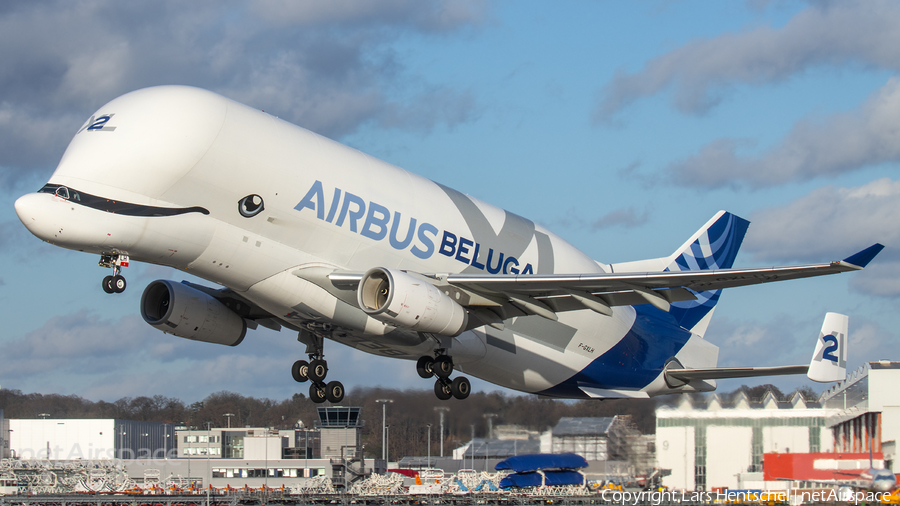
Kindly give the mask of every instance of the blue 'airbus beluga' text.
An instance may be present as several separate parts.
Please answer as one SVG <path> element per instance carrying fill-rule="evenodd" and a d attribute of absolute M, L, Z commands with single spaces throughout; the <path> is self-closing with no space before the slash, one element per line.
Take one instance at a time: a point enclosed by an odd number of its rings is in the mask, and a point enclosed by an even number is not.
<path fill-rule="evenodd" d="M 315 212 L 318 219 L 339 227 L 348 226 L 350 231 L 376 241 L 381 241 L 387 238 L 391 247 L 397 250 L 409 250 L 411 254 L 423 260 L 432 257 L 435 252 L 491 274 L 534 274 L 533 266 L 528 262 L 522 269 L 517 258 L 484 246 L 476 241 L 445 230 L 441 234 L 436 226 L 410 217 L 406 220 L 399 211 L 392 212 L 386 207 L 373 201 L 367 201 L 354 194 L 335 187 L 332 193 L 330 204 L 326 205 L 325 191 L 322 182 L 317 179 L 304 197 L 293 209 L 300 211 L 309 209 Z M 440 246 L 436 249 L 436 241 L 440 235 Z"/>

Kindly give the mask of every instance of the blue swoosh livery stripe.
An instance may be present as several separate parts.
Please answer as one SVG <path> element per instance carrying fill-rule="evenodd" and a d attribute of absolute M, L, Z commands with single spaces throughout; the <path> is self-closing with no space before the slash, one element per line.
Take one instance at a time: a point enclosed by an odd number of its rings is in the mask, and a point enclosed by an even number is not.
<path fill-rule="evenodd" d="M 667 361 L 681 350 L 692 335 L 689 331 L 679 326 L 669 314 L 649 305 L 635 306 L 636 318 L 632 328 L 615 346 L 593 361 L 588 366 L 565 381 L 537 394 L 551 396 L 573 398 L 584 398 L 588 397 L 579 387 L 586 387 L 605 389 L 640 389 L 648 385 L 659 375 Z"/>

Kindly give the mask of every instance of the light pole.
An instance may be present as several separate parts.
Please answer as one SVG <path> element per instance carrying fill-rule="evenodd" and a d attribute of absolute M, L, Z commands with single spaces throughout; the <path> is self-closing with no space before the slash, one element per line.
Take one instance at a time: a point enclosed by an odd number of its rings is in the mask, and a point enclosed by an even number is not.
<path fill-rule="evenodd" d="M 471 442 L 470 446 L 471 448 L 472 466 L 473 471 L 475 467 L 475 424 L 470 424 L 471 430 Z"/>
<path fill-rule="evenodd" d="M 229 428 L 230 430 L 231 424 L 230 426 L 231 421 L 231 418 L 235 416 L 233 413 L 226 413 L 221 416 L 224 416 L 228 418 L 227 428 Z"/>
<path fill-rule="evenodd" d="M 487 419 L 488 425 L 488 439 L 492 439 L 493 437 L 493 433 L 492 422 L 493 418 L 499 417 L 498 416 L 498 415 L 494 413 L 486 413 L 482 416 L 486 419 Z"/>
<path fill-rule="evenodd" d="M 207 422 L 207 428 L 208 426 L 207 435 L 207 470 L 208 476 L 206 486 L 206 498 L 207 506 L 209 506 L 210 502 L 211 473 L 210 448 L 209 442 L 210 438 L 211 428 L 211 422 Z"/>
<path fill-rule="evenodd" d="M 385 449 L 386 451 L 388 449 L 389 443 L 389 425 L 385 425 L 385 434 L 386 438 Z M 388 464 L 389 452 L 387 451 L 385 453 L 385 465 L 387 469 Z"/>
<path fill-rule="evenodd" d="M 433 409 L 439 413 L 440 429 L 439 433 L 440 445 L 440 457 L 444 456 L 443 446 L 444 438 L 444 417 L 445 413 L 449 411 L 449 407 L 440 406 Z"/>
<path fill-rule="evenodd" d="M 387 466 L 386 438 L 387 433 L 386 418 L 386 405 L 394 401 L 391 399 L 377 399 L 375 403 L 381 403 L 383 407 L 382 434 L 382 459 L 385 463 L 385 466 Z"/>
<path fill-rule="evenodd" d="M 432 424 L 427 424 L 428 436 L 428 441 L 427 456 L 428 454 L 427 467 L 431 468 L 430 456 L 431 452 L 431 430 Z"/>

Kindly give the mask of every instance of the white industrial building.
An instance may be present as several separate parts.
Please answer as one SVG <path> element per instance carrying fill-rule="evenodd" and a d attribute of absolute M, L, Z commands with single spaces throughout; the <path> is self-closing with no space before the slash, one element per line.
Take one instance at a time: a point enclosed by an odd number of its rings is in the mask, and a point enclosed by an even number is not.
<path fill-rule="evenodd" d="M 174 424 L 108 419 L 14 419 L 6 420 L 6 436 L 9 442 L 9 457 L 23 459 L 77 460 L 155 458 L 173 458 L 175 430 Z"/>
<path fill-rule="evenodd" d="M 896 472 L 896 444 L 900 437 L 900 396 L 898 388 L 900 384 L 900 362 L 879 361 L 868 363 L 849 375 L 847 379 L 837 384 L 823 393 L 820 399 L 823 405 L 831 413 L 825 422 L 832 434 L 835 451 L 868 453 L 871 445 L 874 452 L 883 452 L 886 467 Z"/>
<path fill-rule="evenodd" d="M 766 488 L 762 476 L 763 454 L 773 452 L 829 452 L 833 450 L 833 438 L 826 421 L 838 411 L 834 409 L 823 409 L 819 403 L 806 401 L 797 393 L 789 402 L 779 402 L 769 391 L 760 402 L 751 401 L 743 391 L 726 401 L 718 395 L 711 396 L 705 404 L 693 405 L 690 396 L 682 396 L 678 405 L 674 407 L 663 406 L 656 410 L 656 451 L 658 468 L 672 470 L 671 474 L 663 479 L 663 484 L 673 489 L 690 490 L 708 490 L 715 487 L 727 487 L 731 489 L 754 488 Z"/>

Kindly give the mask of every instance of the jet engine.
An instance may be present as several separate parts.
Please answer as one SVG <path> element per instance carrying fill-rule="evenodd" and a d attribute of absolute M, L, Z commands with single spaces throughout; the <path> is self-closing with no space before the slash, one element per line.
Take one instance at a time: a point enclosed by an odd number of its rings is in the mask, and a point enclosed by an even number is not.
<path fill-rule="evenodd" d="M 213 297 L 201 291 L 186 285 L 166 280 L 157 280 L 147 286 L 141 298 L 141 317 L 150 325 L 164 332 L 188 339 L 231 346 L 236 346 L 243 340 L 247 329 L 244 319 Z"/>
<path fill-rule="evenodd" d="M 468 317 L 467 311 L 433 284 L 402 271 L 378 267 L 368 270 L 359 283 L 357 295 L 360 308 L 373 318 L 397 327 L 423 332 L 455 337 L 466 328 Z"/>

